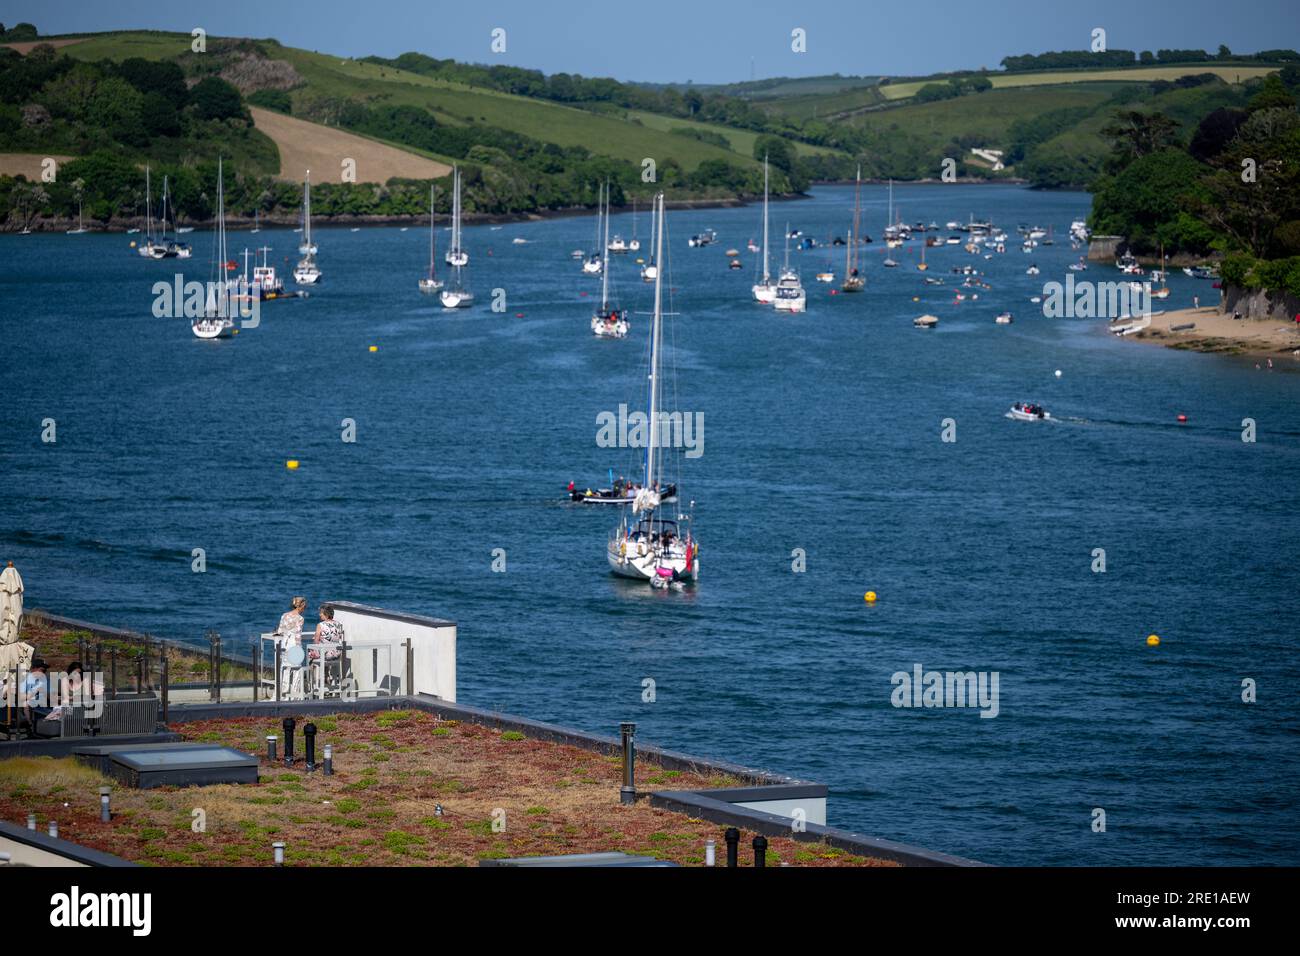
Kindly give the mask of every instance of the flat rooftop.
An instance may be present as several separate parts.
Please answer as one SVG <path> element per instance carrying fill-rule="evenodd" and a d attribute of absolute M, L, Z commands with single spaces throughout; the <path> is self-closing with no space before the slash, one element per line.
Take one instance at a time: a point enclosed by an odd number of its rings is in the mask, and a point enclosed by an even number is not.
<path fill-rule="evenodd" d="M 35 811 L 41 832 L 54 818 L 64 839 L 149 866 L 270 866 L 273 841 L 284 841 L 287 865 L 475 865 L 486 859 L 618 851 L 691 865 L 703 865 L 705 840 L 716 840 L 718 865 L 725 861 L 724 826 L 649 805 L 644 798 L 632 806 L 620 805 L 621 758 L 412 709 L 340 714 L 310 719 L 317 725 L 317 761 L 326 742 L 333 746 L 335 775 L 303 769 L 302 719 L 295 730 L 295 767 L 261 761 L 260 783 L 135 791 L 119 786 L 72 758 L 18 757 L 0 761 L 0 818 L 21 825 Z M 280 737 L 278 756 L 284 756 L 281 720 L 264 717 L 236 717 L 173 724 L 187 740 L 217 743 L 264 757 L 268 734 Z M 891 861 L 858 856 L 822 843 L 769 836 L 767 865 L 816 866 L 897 865 Z M 637 755 L 637 792 L 731 788 L 745 783 L 733 777 L 665 769 Z M 112 785 L 113 821 L 99 821 L 99 789 Z M 751 832 L 741 842 L 740 865 L 752 865 Z M 195 809 L 204 811 L 205 832 L 192 830 Z"/>

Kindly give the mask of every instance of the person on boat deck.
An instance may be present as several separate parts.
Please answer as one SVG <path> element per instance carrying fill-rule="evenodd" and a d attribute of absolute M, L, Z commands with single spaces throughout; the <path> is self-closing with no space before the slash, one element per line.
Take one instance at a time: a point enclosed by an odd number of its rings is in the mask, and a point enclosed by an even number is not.
<path fill-rule="evenodd" d="M 292 598 L 290 610 L 281 615 L 275 634 L 278 638 L 281 649 L 285 651 L 292 647 L 300 646 L 302 642 L 302 631 L 304 624 L 302 613 L 307 608 L 307 599 L 301 595 Z M 292 699 L 300 695 L 302 684 L 302 669 L 285 665 L 281 668 L 280 681 L 282 686 L 289 685 L 289 695 Z"/>
<path fill-rule="evenodd" d="M 319 659 L 323 650 L 326 660 L 334 660 L 338 658 L 340 653 L 340 646 L 344 639 L 344 629 L 341 623 L 334 620 L 334 612 L 332 607 L 323 606 L 319 608 L 320 620 L 315 631 L 315 646 L 309 650 L 309 658 L 313 660 Z"/>

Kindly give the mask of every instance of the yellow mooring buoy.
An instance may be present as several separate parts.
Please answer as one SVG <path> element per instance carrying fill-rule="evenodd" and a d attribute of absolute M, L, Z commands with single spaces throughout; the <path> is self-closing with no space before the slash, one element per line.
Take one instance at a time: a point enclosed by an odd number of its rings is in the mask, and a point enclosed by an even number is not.
<path fill-rule="evenodd" d="M 297 470 L 300 464 L 298 460 L 286 460 L 286 468 L 289 470 Z"/>
<path fill-rule="evenodd" d="M 868 603 L 875 603 L 877 599 L 876 592 L 872 591 L 867 591 L 864 595 L 864 601 Z"/>
<path fill-rule="evenodd" d="M 1160 645 L 1160 637 L 1154 634 L 1150 634 L 1146 639 L 1147 646 L 1154 647 Z"/>

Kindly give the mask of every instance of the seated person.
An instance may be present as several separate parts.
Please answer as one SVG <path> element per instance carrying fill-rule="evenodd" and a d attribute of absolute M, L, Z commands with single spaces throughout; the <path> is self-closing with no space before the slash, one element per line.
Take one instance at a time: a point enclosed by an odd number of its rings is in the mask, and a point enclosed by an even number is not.
<path fill-rule="evenodd" d="M 93 691 L 89 681 L 85 680 L 81 662 L 75 661 L 69 664 L 65 673 L 60 680 L 58 696 L 54 702 L 55 706 L 46 719 L 59 720 L 71 712 L 72 708 L 85 703 L 83 699 L 93 697 Z"/>
<path fill-rule="evenodd" d="M 341 623 L 334 620 L 334 612 L 332 608 L 327 606 L 322 606 L 319 610 L 320 619 L 315 632 L 315 646 L 309 649 L 309 659 L 318 660 L 323 652 L 326 660 L 336 660 L 340 655 L 340 646 L 344 639 L 344 629 Z"/>
<path fill-rule="evenodd" d="M 43 658 L 36 657 L 32 661 L 29 671 L 22 684 L 20 702 L 29 721 L 34 725 L 36 721 L 47 717 L 51 711 L 49 704 L 49 681 L 47 664 Z"/>

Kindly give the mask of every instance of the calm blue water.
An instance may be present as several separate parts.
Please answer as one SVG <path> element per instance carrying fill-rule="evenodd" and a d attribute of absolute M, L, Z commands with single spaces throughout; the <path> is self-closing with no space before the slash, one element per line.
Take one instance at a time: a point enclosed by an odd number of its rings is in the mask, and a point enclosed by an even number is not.
<path fill-rule="evenodd" d="M 647 318 L 636 316 L 631 340 L 598 341 L 587 331 L 595 282 L 567 254 L 591 244 L 590 218 L 466 229 L 479 307 L 450 315 L 415 290 L 428 251 L 422 229 L 320 230 L 323 284 L 309 300 L 266 304 L 261 327 L 227 342 L 199 343 L 180 320 L 151 317 L 151 284 L 176 270 L 129 254 L 123 235 L 0 237 L 0 462 L 0 555 L 21 567 L 32 606 L 189 640 L 214 627 L 231 640 L 269 629 L 295 592 L 445 616 L 458 620 L 461 699 L 612 734 L 619 719 L 637 719 L 643 740 L 829 783 L 833 824 L 1001 864 L 1300 864 L 1295 580 L 1300 561 L 1294 491 L 1300 471 L 1300 378 L 1294 365 L 1259 371 L 1252 360 L 1187 354 L 1107 337 L 1096 321 L 1044 319 L 1027 300 L 1073 259 L 1064 230 L 1087 211 L 1089 197 L 998 187 L 925 186 L 895 190 L 906 220 L 992 219 L 1054 226 L 1058 245 L 983 261 L 952 245 L 929 254 L 932 276 L 969 261 L 987 269 L 993 290 L 965 303 L 920 281 L 915 247 L 886 271 L 880 242 L 869 247 L 865 294 L 839 297 L 811 281 L 809 313 L 785 319 L 749 302 L 750 271 L 727 272 L 722 251 L 759 234 L 759 208 L 670 214 L 678 406 L 705 416 L 704 455 L 682 467 L 704 556 L 696 592 L 663 594 L 608 576 L 602 549 L 615 515 L 557 503 L 570 478 L 585 486 L 632 467 L 632 455 L 596 447 L 596 415 L 641 400 Z M 924 668 L 1000 672 L 1000 715 L 891 707 L 892 673 Z M 852 190 L 823 187 L 808 201 L 773 205 L 774 236 L 787 220 L 815 237 L 846 232 Z M 651 302 L 630 258 L 615 263 L 623 304 L 644 312 Z M 1025 425 L 1002 417 L 1013 399 L 1041 401 L 1066 423 Z M 878 238 L 886 218 L 884 189 L 866 189 L 865 229 Z M 1174 276 L 1170 309 L 1213 294 L 1207 283 Z M 208 238 L 196 232 L 190 278 L 208 278 Z M 262 233 L 281 261 L 297 247 L 290 232 Z M 688 250 L 687 235 L 715 227 L 718 245 Z M 935 332 L 913 330 L 910 319 L 927 310 L 943 319 Z M 809 280 L 828 255 L 792 252 Z M 1242 418 L 1258 420 L 1259 442 L 1240 441 Z M 208 573 L 190 572 L 193 547 L 207 549 Z M 1259 703 L 1240 703 L 1242 679 L 1257 681 Z M 507 313 L 488 311 L 492 288 L 506 289 Z M 357 443 L 340 442 L 341 419 L 357 420 Z M 1107 810 L 1107 833 L 1090 832 L 1093 807 Z M 45 417 L 57 420 L 57 444 L 39 441 Z M 941 419 L 956 419 L 957 442 L 940 442 Z M 506 549 L 508 572 L 491 572 L 492 549 Z M 1108 573 L 1089 570 L 1096 547 L 1106 548 Z M 806 550 L 807 572 L 791 573 L 792 549 Z M 657 681 L 657 702 L 640 702 L 645 677 Z M 1009 328 L 991 321 L 1005 307 L 1017 316 Z"/>

